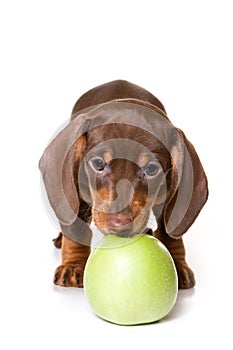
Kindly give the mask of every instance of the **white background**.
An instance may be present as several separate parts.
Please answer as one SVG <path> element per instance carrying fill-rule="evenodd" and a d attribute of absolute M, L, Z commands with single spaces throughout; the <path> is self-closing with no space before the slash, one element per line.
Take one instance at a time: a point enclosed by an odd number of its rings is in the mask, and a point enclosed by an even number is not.
<path fill-rule="evenodd" d="M 1 333 L 0 341 L 2 349 L 78 349 L 82 348 L 115 349 L 139 349 L 149 347 L 153 349 L 195 349 L 214 346 L 232 350 L 232 299 L 233 295 L 232 260 L 232 129 L 230 122 L 232 118 L 233 67 L 232 38 L 232 1 L 165 1 L 88 1 L 25 1 L 1 1 L 0 10 L 0 53 L 1 181 L 1 236 L 0 265 L 1 296 L 0 303 Z M 184 131 L 196 148 L 208 176 L 210 192 L 209 201 L 185 237 L 188 261 L 196 273 L 197 285 L 194 290 L 180 292 L 177 303 L 171 314 L 161 322 L 143 326 L 127 327 L 117 326 L 103 321 L 94 315 L 88 305 L 82 290 L 54 287 L 52 283 L 53 273 L 60 261 L 59 253 L 50 242 L 58 232 L 45 213 L 40 193 L 40 175 L 37 167 L 38 161 L 51 135 L 69 116 L 74 103 L 78 97 L 92 87 L 118 78 L 128 80 L 149 90 L 163 102 L 173 123 Z"/>

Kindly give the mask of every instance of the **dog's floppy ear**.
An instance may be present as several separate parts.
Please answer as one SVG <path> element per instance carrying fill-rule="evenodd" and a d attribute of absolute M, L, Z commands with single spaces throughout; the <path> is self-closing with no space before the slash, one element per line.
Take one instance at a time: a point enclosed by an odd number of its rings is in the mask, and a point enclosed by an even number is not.
<path fill-rule="evenodd" d="M 77 181 L 76 181 L 78 162 L 85 146 L 85 135 L 79 127 L 78 123 L 74 124 L 76 121 L 72 122 L 55 137 L 45 150 L 40 160 L 39 164 L 49 201 L 60 223 L 64 225 L 71 225 L 76 220 L 79 208 L 79 200 L 77 188 Z M 81 136 L 76 136 L 81 134 Z"/>
<path fill-rule="evenodd" d="M 172 167 L 168 184 L 168 189 L 167 198 L 164 206 L 163 217 L 165 229 L 169 236 L 175 238 L 179 238 L 184 233 L 185 233 L 195 220 L 206 201 L 208 196 L 208 192 L 207 179 L 201 163 L 193 145 L 189 142 L 182 131 L 174 128 L 173 132 L 171 150 L 171 155 Z"/>

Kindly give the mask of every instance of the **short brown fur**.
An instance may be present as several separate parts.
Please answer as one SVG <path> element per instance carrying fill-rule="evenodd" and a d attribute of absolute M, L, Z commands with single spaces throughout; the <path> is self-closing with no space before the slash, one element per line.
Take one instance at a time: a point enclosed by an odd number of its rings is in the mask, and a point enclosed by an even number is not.
<path fill-rule="evenodd" d="M 112 173 L 108 177 L 108 182 L 101 176 L 97 177 L 97 185 L 94 190 L 86 181 L 86 187 L 82 194 L 79 191 L 78 174 L 80 163 L 87 152 L 95 145 L 109 138 L 114 138 L 115 127 L 105 125 L 89 132 L 79 138 L 70 150 L 66 157 L 63 169 L 63 188 L 67 199 L 74 212 L 78 211 L 78 217 L 89 225 L 92 218 L 97 227 L 105 233 L 114 225 L 129 226 L 133 232 L 133 219 L 137 228 L 144 227 L 149 215 L 149 210 L 152 210 L 157 218 L 158 228 L 152 234 L 159 239 L 166 245 L 174 260 L 177 269 L 179 281 L 179 288 L 192 288 L 195 284 L 195 278 L 185 259 L 185 251 L 182 236 L 192 224 L 206 201 L 208 196 L 207 180 L 199 159 L 193 146 L 186 138 L 183 132 L 177 129 L 190 154 L 194 171 L 194 189 L 190 205 L 185 216 L 180 225 L 168 234 L 166 225 L 170 217 L 177 195 L 177 171 L 170 155 L 162 146 L 160 142 L 147 133 L 141 134 L 133 127 L 124 127 L 124 132 L 117 126 L 120 135 L 127 139 L 127 135 L 143 144 L 149 149 L 154 148 L 159 149 L 159 160 L 163 167 L 166 179 L 161 179 L 161 184 L 157 187 L 158 192 L 150 195 L 147 199 L 147 186 L 134 163 L 123 159 L 112 159 L 111 153 L 107 148 L 104 158 L 107 164 L 111 164 Z M 72 112 L 72 120 L 76 117 L 80 110 L 103 103 L 120 99 L 132 99 L 136 103 L 160 110 L 162 115 L 166 118 L 166 112 L 161 102 L 150 93 L 140 87 L 124 81 L 116 81 L 99 86 L 91 90 L 82 96 L 76 103 Z M 55 246 L 62 249 L 62 262 L 55 272 L 54 283 L 63 286 L 83 287 L 83 273 L 86 261 L 90 253 L 89 243 L 92 238 L 88 236 L 84 244 L 78 243 L 61 233 L 54 241 Z M 114 214 L 103 212 L 98 207 L 97 194 L 103 199 L 110 203 L 116 197 L 115 188 L 116 183 L 122 178 L 130 181 L 134 187 L 134 193 L 131 201 L 127 207 Z M 167 191 L 166 198 L 162 198 L 163 181 L 166 181 Z M 179 153 L 176 149 L 176 141 L 171 148 L 174 156 L 179 158 Z M 140 160 L 142 167 L 147 163 L 147 155 L 142 154 Z M 165 200 L 164 210 L 159 215 L 160 205 Z M 180 160 L 180 169 L 185 168 L 185 164 Z M 80 202 L 78 209 L 77 205 L 77 196 Z M 96 204 L 94 209 L 89 203 Z M 122 233 L 119 229 L 115 233 Z"/>

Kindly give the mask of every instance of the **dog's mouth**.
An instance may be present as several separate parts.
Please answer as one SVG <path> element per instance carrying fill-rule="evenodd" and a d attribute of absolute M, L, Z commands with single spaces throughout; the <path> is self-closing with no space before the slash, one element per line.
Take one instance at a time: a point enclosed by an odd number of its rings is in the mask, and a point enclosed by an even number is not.
<path fill-rule="evenodd" d="M 111 234 L 116 235 L 123 238 L 130 238 L 140 233 L 145 234 L 153 235 L 152 229 L 147 227 L 141 230 L 136 231 L 124 228 L 120 229 L 110 229 L 108 230 L 108 234 Z"/>
<path fill-rule="evenodd" d="M 133 220 L 133 218 L 129 215 L 122 214 L 119 214 L 108 217 L 107 222 L 107 231 L 109 234 L 113 234 L 118 236 L 121 237 L 129 238 L 134 236 L 139 233 L 144 233 L 145 229 L 146 223 L 140 223 L 140 225 Z"/>
<path fill-rule="evenodd" d="M 147 227 L 149 216 L 144 211 L 136 213 L 139 215 L 133 215 L 133 211 L 128 208 L 120 212 L 114 213 L 106 213 L 95 210 L 93 211 L 93 215 L 94 223 L 98 230 L 105 235 L 110 234 L 128 238 L 140 233 L 144 233 L 147 229 Z"/>
<path fill-rule="evenodd" d="M 108 233 L 111 234 L 118 235 L 116 236 L 127 238 L 133 237 L 136 233 L 129 229 L 121 228 L 123 229 L 108 229 Z"/>
<path fill-rule="evenodd" d="M 106 223 L 108 233 L 111 234 L 117 235 L 121 237 L 130 237 L 134 235 L 133 230 L 133 220 L 132 216 L 130 212 L 110 214 L 107 216 Z"/>

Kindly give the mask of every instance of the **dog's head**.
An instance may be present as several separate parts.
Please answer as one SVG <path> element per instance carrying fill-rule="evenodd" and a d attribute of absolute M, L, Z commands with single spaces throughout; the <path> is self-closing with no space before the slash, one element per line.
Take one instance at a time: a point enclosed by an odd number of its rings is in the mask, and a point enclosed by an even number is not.
<path fill-rule="evenodd" d="M 180 237 L 189 227 L 195 219 L 207 199 L 207 181 L 199 159 L 193 147 L 181 131 L 174 127 L 168 119 L 163 111 L 147 103 L 142 103 L 135 100 L 120 100 L 106 103 L 89 109 L 75 116 L 69 124 L 51 143 L 47 148 L 40 162 L 40 166 L 50 202 L 59 220 L 63 226 L 63 230 L 73 224 L 79 214 L 79 206 L 80 200 L 89 204 L 92 209 L 92 218 L 97 228 L 105 234 L 110 233 L 126 236 L 131 236 L 146 229 L 151 209 L 158 220 L 162 220 L 168 234 L 173 237 Z"/>
<path fill-rule="evenodd" d="M 96 127 L 88 132 L 76 142 L 76 148 L 83 148 L 82 164 L 82 168 L 79 173 L 80 183 L 79 189 L 81 197 L 86 199 L 92 206 L 92 217 L 94 222 L 98 229 L 105 233 L 115 233 L 125 236 L 130 236 L 136 233 L 141 232 L 146 228 L 150 212 L 154 205 L 163 203 L 166 198 L 166 176 L 170 168 L 170 155 L 168 151 L 157 138 L 148 132 L 142 129 L 132 125 L 120 124 L 115 123 Z"/>

